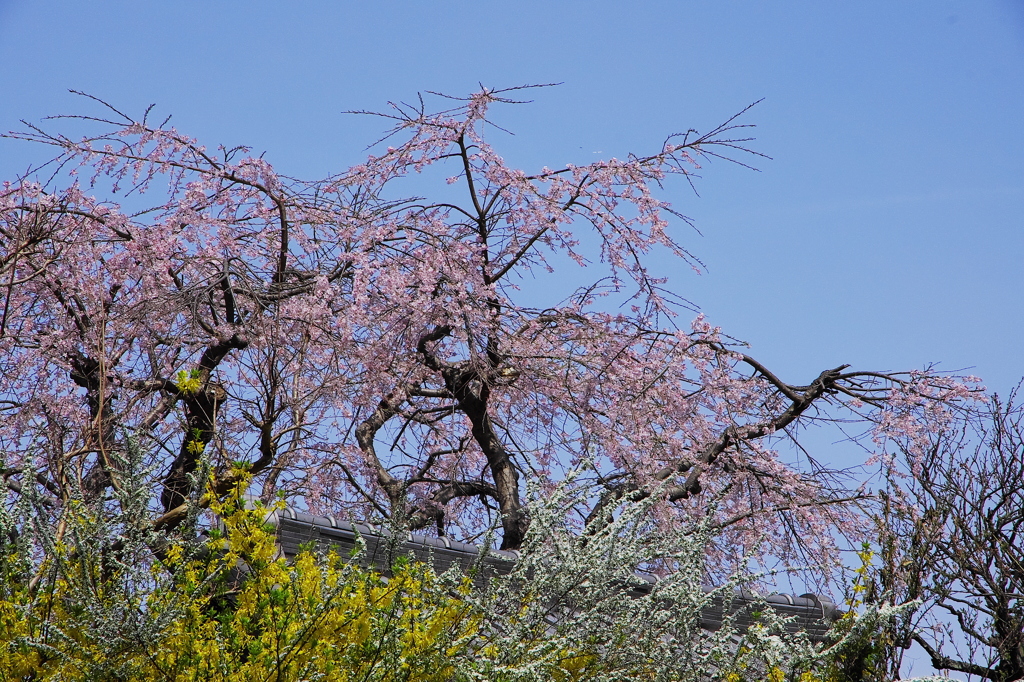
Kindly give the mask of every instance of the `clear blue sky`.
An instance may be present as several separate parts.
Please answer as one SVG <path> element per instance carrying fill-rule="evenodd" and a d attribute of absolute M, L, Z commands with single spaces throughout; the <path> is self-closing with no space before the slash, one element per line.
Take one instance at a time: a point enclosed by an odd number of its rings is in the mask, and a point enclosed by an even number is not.
<path fill-rule="evenodd" d="M 398 2 L 0 1 L 0 130 L 52 114 L 88 110 L 68 89 L 86 90 L 136 114 L 153 102 L 183 130 L 209 144 L 250 144 L 286 173 L 310 179 L 355 163 L 380 127 L 375 121 L 342 115 L 344 109 L 381 108 L 391 99 L 412 99 L 420 89 L 463 94 L 477 87 L 555 81 L 564 85 L 534 94 L 535 104 L 497 112 L 517 137 L 494 141 L 508 157 L 530 168 L 653 148 L 669 131 L 710 128 L 753 101 L 765 98 L 745 119 L 757 124 L 755 148 L 771 157 L 757 174 L 718 163 L 705 169 L 698 198 L 679 185 L 672 193 L 676 206 L 695 219 L 703 237 L 681 226 L 681 240 L 710 267 L 701 277 L 680 268 L 671 283 L 728 333 L 751 343 L 755 354 L 793 382 L 807 381 L 824 368 L 848 362 L 862 368 L 901 369 L 938 361 L 947 369 L 974 367 L 990 386 L 1004 390 L 1024 374 L 1024 302 L 1020 280 L 1024 243 L 1024 4 L 1021 0 L 806 2 L 555 2 Z M 0 175 L 10 177 L 47 152 L 27 145 L 0 140 Z"/>

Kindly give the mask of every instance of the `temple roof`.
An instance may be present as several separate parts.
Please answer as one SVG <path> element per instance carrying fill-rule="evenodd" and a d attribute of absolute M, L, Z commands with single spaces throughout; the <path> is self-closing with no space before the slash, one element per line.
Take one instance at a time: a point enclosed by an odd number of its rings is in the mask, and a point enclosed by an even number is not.
<path fill-rule="evenodd" d="M 463 571 L 476 567 L 475 580 L 481 585 L 494 575 L 508 574 L 519 557 L 519 552 L 512 550 L 484 550 L 481 546 L 411 532 L 395 538 L 390 530 L 367 524 L 354 523 L 329 516 L 315 516 L 288 507 L 271 513 L 268 520 L 276 529 L 279 546 L 285 557 L 292 558 L 310 544 L 322 552 L 332 549 L 344 557 L 355 552 L 358 536 L 365 550 L 355 559 L 360 565 L 385 572 L 397 552 L 431 564 L 436 572 L 441 573 L 454 566 Z M 764 602 L 782 615 L 794 617 L 786 627 L 792 632 L 805 631 L 813 641 L 822 641 L 831 624 L 843 614 L 829 599 L 812 594 L 796 596 L 788 594 L 759 595 L 746 591 L 739 591 L 728 600 L 716 596 L 702 612 L 700 626 L 709 630 L 719 630 L 727 613 L 735 615 L 734 625 L 742 630 L 754 623 L 753 612 Z M 628 589 L 639 597 L 650 592 L 657 580 L 652 574 L 636 573 L 637 582 Z"/>

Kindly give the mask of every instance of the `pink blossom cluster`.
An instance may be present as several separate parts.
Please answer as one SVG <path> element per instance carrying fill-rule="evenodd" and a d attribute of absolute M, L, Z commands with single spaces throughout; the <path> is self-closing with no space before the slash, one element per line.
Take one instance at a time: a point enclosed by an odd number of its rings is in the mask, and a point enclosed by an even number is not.
<path fill-rule="evenodd" d="M 805 386 L 783 382 L 701 317 L 683 331 L 662 280 L 648 273 L 648 254 L 662 248 L 693 268 L 700 264 L 672 235 L 682 218 L 660 195 L 663 181 L 674 175 L 689 180 L 701 158 L 743 152 L 732 121 L 708 134 L 670 138 L 656 153 L 527 173 L 508 166 L 487 141 L 488 110 L 509 93 L 484 89 L 443 113 L 397 105 L 388 113 L 390 146 L 340 174 L 312 183 L 284 177 L 245 149 L 211 151 L 173 129 L 135 120 L 93 121 L 107 132 L 78 142 L 38 130 L 22 136 L 57 147 L 64 168 L 89 171 L 90 189 L 70 177 L 66 185 L 11 181 L 0 192 L 0 447 L 11 497 L 34 478 L 55 509 L 79 492 L 99 498 L 128 474 L 124 445 L 130 436 L 144 442 L 155 517 L 200 494 L 189 476 L 208 465 L 217 477 L 244 462 L 265 499 L 280 493 L 316 512 L 397 522 L 472 541 L 496 525 L 504 546 L 517 547 L 529 520 L 523 492 L 528 479 L 549 490 L 572 468 L 585 467 L 593 495 L 568 513 L 583 529 L 628 496 L 661 496 L 651 522 L 678 526 L 709 518 L 721 531 L 714 560 L 720 566 L 745 560 L 753 550 L 795 562 L 809 549 L 826 563 L 834 558 L 836 531 L 857 532 L 856 495 L 783 460 L 777 445 L 808 420 L 866 419 L 880 445 L 892 437 L 923 444 L 976 389 L 975 381 L 925 372 L 902 375 L 829 369 Z M 545 278 L 561 255 L 597 273 L 593 286 L 565 293 L 563 303 L 541 310 L 525 304 L 516 284 L 524 278 Z M 459 193 L 458 200 L 391 199 L 396 180 L 436 168 Z M 90 195 L 97 187 L 118 195 L 160 197 L 137 211 Z M 610 311 L 608 290 L 625 294 L 630 305 Z M 585 259 L 580 244 L 596 245 L 600 263 Z M 180 377 L 197 377 L 200 389 L 186 389 Z"/>

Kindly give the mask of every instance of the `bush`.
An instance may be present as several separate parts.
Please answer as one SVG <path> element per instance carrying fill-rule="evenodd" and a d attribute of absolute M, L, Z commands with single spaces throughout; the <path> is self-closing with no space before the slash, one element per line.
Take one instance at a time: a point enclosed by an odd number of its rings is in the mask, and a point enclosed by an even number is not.
<path fill-rule="evenodd" d="M 837 642 L 825 648 L 787 633 L 779 616 L 766 606 L 758 624 L 741 634 L 729 624 L 713 633 L 700 628 L 700 612 L 714 597 L 730 594 L 744 581 L 737 577 L 710 595 L 701 586 L 711 526 L 685 529 L 674 535 L 654 530 L 647 521 L 650 501 L 623 502 L 606 526 L 583 537 L 571 527 L 562 511 L 577 491 L 569 482 L 530 506 L 533 522 L 520 560 L 510 575 L 495 578 L 482 588 L 454 570 L 439 576 L 428 566 L 399 556 L 386 576 L 360 567 L 348 557 L 304 551 L 290 563 L 279 555 L 266 508 L 245 506 L 240 484 L 228 499 L 210 506 L 221 522 L 200 541 L 169 543 L 104 508 L 68 505 L 57 529 L 35 525 L 31 508 L 0 512 L 3 552 L 0 561 L 0 680 L 79 681 L 121 680 L 288 681 L 311 680 L 410 681 L 485 680 L 489 682 L 659 680 L 842 680 L 853 642 L 887 615 L 882 612 L 844 619 Z M 629 595 L 638 565 L 670 568 L 647 596 Z"/>
<path fill-rule="evenodd" d="M 479 631 L 481 618 L 460 595 L 470 588 L 467 578 L 455 583 L 439 579 L 427 566 L 400 559 L 389 577 L 363 570 L 333 554 L 320 558 L 306 551 L 290 564 L 275 555 L 274 535 L 262 522 L 266 511 L 241 509 L 236 501 L 215 505 L 225 530 L 213 533 L 197 552 L 180 543 L 163 550 L 161 560 L 144 570 L 123 563 L 112 570 L 91 547 L 57 544 L 39 568 L 37 580 L 25 580 L 16 552 L 5 552 L 3 600 L 0 604 L 0 671 L 4 679 L 63 680 L 276 680 L 451 680 L 454 660 L 467 651 Z M 80 510 L 68 523 L 76 528 L 76 538 L 99 530 L 96 520 Z"/>

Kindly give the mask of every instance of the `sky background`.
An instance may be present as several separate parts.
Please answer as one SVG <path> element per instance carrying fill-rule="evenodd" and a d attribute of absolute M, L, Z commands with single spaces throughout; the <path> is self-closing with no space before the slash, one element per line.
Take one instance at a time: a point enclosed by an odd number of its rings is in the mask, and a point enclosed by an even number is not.
<path fill-rule="evenodd" d="M 422 90 L 464 95 L 478 87 L 560 82 L 560 86 L 532 93 L 533 104 L 496 110 L 497 121 L 517 134 L 490 138 L 508 159 L 528 169 L 655 149 L 669 132 L 713 127 L 756 100 L 764 99 L 742 119 L 755 125 L 758 173 L 719 162 L 703 168 L 696 197 L 684 184 L 672 185 L 667 198 L 695 221 L 701 235 L 681 224 L 676 234 L 709 268 L 704 276 L 664 261 L 673 289 L 695 303 L 728 334 L 751 343 L 753 354 L 793 383 L 806 383 L 825 368 L 848 362 L 858 368 L 896 370 L 936 363 L 948 370 L 971 368 L 991 387 L 1004 392 L 1024 374 L 1024 302 L 1019 285 L 1024 239 L 1024 0 L 829 2 L 421 2 L 153 2 L 0 0 L 0 131 L 58 113 L 97 112 L 67 90 L 84 90 L 136 115 L 155 102 L 158 114 L 173 114 L 176 127 L 208 145 L 250 145 L 287 174 L 312 179 L 359 162 L 382 123 L 341 113 L 353 109 L 383 109 L 390 100 L 411 100 Z M 0 139 L 0 176 L 9 178 L 47 156 L 47 149 Z"/>
<path fill-rule="evenodd" d="M 760 99 L 742 121 L 754 124 L 759 173 L 717 162 L 703 168 L 696 195 L 683 184 L 672 185 L 666 197 L 695 221 L 701 235 L 680 223 L 676 237 L 708 266 L 700 277 L 681 265 L 659 261 L 674 290 L 695 303 L 728 334 L 751 343 L 751 353 L 792 383 L 807 383 L 822 370 L 847 362 L 860 369 L 895 370 L 928 366 L 975 372 L 992 388 L 1004 393 L 1024 375 L 1024 303 L 1020 283 L 1024 217 L 1024 0 L 831 1 L 741 2 L 719 1 L 461 2 L 71 1 L 0 0 L 0 132 L 52 114 L 97 112 L 68 89 L 84 90 L 136 115 L 152 103 L 182 131 L 210 146 L 248 144 L 286 174 L 313 179 L 358 163 L 383 126 L 379 121 L 341 114 L 348 109 L 383 109 L 389 100 L 412 100 L 425 89 L 463 96 L 477 88 L 558 82 L 560 86 L 531 93 L 532 104 L 495 110 L 496 121 L 516 134 L 489 138 L 506 158 L 528 170 L 656 149 L 668 133 L 694 128 L 704 132 Z M 0 140 L 0 179 L 13 177 L 49 152 L 25 143 Z"/>

